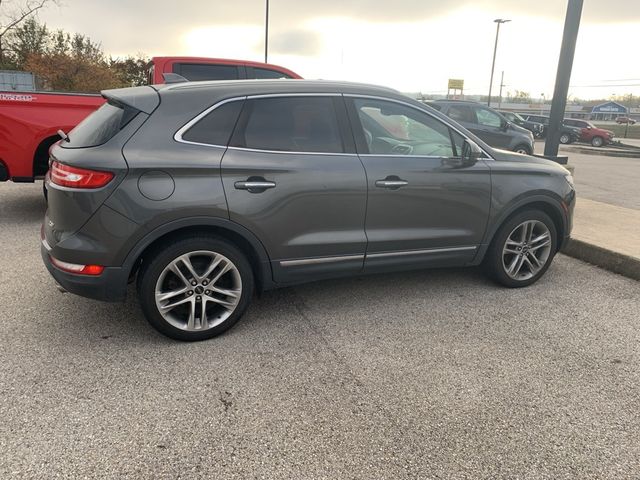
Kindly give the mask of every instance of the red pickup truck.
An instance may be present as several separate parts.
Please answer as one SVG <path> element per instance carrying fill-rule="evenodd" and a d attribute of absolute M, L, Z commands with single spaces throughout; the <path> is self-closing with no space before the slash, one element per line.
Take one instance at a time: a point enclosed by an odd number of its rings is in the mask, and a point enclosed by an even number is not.
<path fill-rule="evenodd" d="M 52 144 L 59 140 L 58 129 L 68 132 L 89 114 L 103 104 L 105 100 L 98 94 L 59 93 L 45 92 L 14 92 L 0 91 L 0 181 L 12 180 L 16 182 L 32 182 L 37 178 L 44 176 L 48 168 L 48 151 Z M 288 69 L 275 65 L 256 62 L 195 57 L 154 57 L 150 63 L 148 77 L 149 84 L 165 83 L 163 75 L 167 73 L 174 73 L 191 81 L 208 80 L 295 78 L 302 78 Z"/>

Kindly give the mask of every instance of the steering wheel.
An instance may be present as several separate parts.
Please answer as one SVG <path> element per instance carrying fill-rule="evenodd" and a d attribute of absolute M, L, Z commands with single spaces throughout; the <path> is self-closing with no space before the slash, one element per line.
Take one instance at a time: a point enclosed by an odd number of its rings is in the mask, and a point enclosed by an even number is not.
<path fill-rule="evenodd" d="M 391 152 L 396 153 L 407 155 L 411 154 L 413 151 L 413 146 L 407 144 L 399 143 L 401 144 L 397 144 L 392 147 Z"/>

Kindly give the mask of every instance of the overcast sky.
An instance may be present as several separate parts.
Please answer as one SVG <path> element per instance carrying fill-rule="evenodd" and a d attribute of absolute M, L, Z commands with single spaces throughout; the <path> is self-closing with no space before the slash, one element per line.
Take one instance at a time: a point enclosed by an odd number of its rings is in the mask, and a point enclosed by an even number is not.
<path fill-rule="evenodd" d="M 552 95 L 566 6 L 564 0 L 271 0 L 269 61 L 290 68 L 306 78 L 342 79 L 387 85 L 406 92 L 446 93 L 447 78 L 465 79 L 465 94 L 485 94 L 488 88 L 495 29 L 494 19 L 499 17 L 513 20 L 501 27 L 493 92 L 498 90 L 500 74 L 504 69 L 505 91 L 525 90 L 535 97 Z M 177 3 L 154 0 L 63 0 L 60 7 L 50 7 L 39 15 L 49 26 L 86 34 L 101 44 L 107 54 L 188 55 L 263 60 L 264 44 L 264 0 L 183 0 Z M 585 0 L 570 90 L 573 97 L 600 98 L 631 93 L 640 96 L 640 66 L 638 51 L 640 40 L 640 0 Z"/>

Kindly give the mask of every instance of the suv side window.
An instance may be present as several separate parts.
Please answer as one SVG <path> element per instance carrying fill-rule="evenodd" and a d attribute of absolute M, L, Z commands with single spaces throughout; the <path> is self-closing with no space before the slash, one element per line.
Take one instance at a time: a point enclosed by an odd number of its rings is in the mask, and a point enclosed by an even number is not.
<path fill-rule="evenodd" d="M 484 108 L 477 108 L 476 113 L 478 124 L 485 126 L 492 127 L 500 128 L 502 125 L 502 120 L 500 116 L 494 112 L 488 109 Z"/>
<path fill-rule="evenodd" d="M 231 101 L 221 105 L 210 112 L 187 130 L 182 136 L 183 141 L 219 146 L 225 146 L 227 145 L 243 105 L 244 101 Z"/>
<path fill-rule="evenodd" d="M 315 97 L 311 96 L 291 97 L 257 98 L 247 100 L 245 108 L 232 142 L 233 146 L 262 150 L 322 153 L 341 153 L 345 151 L 332 96 Z"/>
<path fill-rule="evenodd" d="M 358 98 L 354 100 L 356 112 L 359 118 L 370 154 L 377 154 L 437 156 L 454 157 L 454 148 L 449 127 L 435 118 L 414 108 L 393 102 L 373 99 L 362 99 Z"/>
<path fill-rule="evenodd" d="M 178 74 L 190 81 L 217 80 L 231 80 L 239 78 L 239 74 L 238 67 L 234 65 L 210 64 L 200 64 L 178 63 L 173 65 L 173 72 Z"/>
<path fill-rule="evenodd" d="M 476 119 L 474 114 L 471 108 L 467 105 L 450 105 L 446 115 L 454 120 L 459 122 L 476 123 Z"/>

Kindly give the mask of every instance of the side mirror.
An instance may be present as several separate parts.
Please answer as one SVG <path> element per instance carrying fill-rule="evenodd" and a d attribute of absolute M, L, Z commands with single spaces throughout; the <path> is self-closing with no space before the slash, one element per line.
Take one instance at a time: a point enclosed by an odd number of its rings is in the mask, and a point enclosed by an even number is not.
<path fill-rule="evenodd" d="M 473 141 L 469 139 L 465 139 L 462 150 L 461 161 L 462 166 L 468 166 L 473 165 L 480 159 L 484 156 L 483 152 L 477 144 Z"/>
<path fill-rule="evenodd" d="M 507 131 L 510 127 L 512 123 L 509 121 L 503 120 L 501 127 L 501 128 L 503 131 Z"/>

